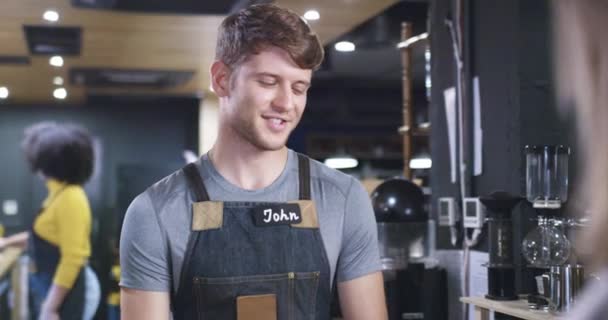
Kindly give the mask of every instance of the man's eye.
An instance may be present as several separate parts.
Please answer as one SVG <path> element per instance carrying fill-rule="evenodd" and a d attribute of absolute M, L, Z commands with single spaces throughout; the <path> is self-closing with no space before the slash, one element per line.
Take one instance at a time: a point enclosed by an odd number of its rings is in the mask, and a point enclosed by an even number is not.
<path fill-rule="evenodd" d="M 266 77 L 261 77 L 263 78 L 259 78 L 258 81 L 261 85 L 267 86 L 271 86 L 276 84 L 277 82 L 275 79 Z"/>
<path fill-rule="evenodd" d="M 294 93 L 300 95 L 305 94 L 307 90 L 307 88 L 303 87 L 294 87 L 293 90 Z"/>

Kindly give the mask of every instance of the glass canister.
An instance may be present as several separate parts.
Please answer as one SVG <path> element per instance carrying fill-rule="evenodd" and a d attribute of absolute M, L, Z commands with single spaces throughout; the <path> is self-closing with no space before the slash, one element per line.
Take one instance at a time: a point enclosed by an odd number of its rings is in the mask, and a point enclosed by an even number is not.
<path fill-rule="evenodd" d="M 526 186 L 527 200 L 532 203 L 534 208 L 552 209 L 556 209 L 560 208 L 562 203 L 566 202 L 568 197 L 568 160 L 570 152 L 570 148 L 560 145 L 554 146 L 525 146 L 526 162 Z"/>
<path fill-rule="evenodd" d="M 540 217 L 538 221 L 538 226 L 534 229 L 530 231 L 522 241 L 522 253 L 526 260 L 533 266 L 539 268 L 548 268 L 552 266 L 556 266 L 563 265 L 569 258 L 571 251 L 571 244 L 564 232 L 558 225 L 555 219 L 549 219 Z"/>

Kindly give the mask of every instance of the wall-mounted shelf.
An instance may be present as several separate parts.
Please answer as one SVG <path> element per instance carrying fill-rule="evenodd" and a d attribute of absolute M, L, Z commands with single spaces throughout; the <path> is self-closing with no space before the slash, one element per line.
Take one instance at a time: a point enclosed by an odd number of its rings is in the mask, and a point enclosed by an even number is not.
<path fill-rule="evenodd" d="M 402 68 L 403 116 L 403 125 L 397 129 L 402 136 L 403 146 L 403 175 L 408 179 L 413 179 L 409 161 L 422 149 L 428 152 L 430 148 L 428 138 L 430 135 L 430 123 L 426 122 L 422 126 L 415 123 L 414 118 L 415 111 L 414 105 L 412 65 L 413 47 L 419 44 L 425 44 L 428 37 L 427 33 L 422 34 L 417 36 L 413 36 L 413 28 L 411 23 L 403 22 L 401 32 L 401 41 L 397 46 L 401 53 Z"/>

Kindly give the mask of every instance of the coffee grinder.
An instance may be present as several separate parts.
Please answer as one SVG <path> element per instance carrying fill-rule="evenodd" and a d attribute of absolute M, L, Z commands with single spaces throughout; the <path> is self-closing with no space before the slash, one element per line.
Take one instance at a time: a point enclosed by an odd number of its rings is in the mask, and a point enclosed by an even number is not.
<path fill-rule="evenodd" d="M 480 197 L 480 200 L 487 209 L 488 216 L 489 248 L 488 281 L 488 293 L 486 297 L 493 300 L 516 300 L 517 296 L 515 292 L 515 271 L 513 255 L 513 234 L 511 214 L 512 209 L 524 198 L 501 191 L 497 191 L 485 196 Z"/>
<path fill-rule="evenodd" d="M 428 215 L 424 207 L 425 199 L 421 188 L 408 180 L 400 178 L 387 179 L 371 193 L 371 199 L 377 223 L 380 255 L 383 272 L 385 293 L 389 320 L 414 319 L 436 320 L 447 319 L 447 283 L 445 271 L 435 267 L 426 267 L 425 261 L 429 251 L 429 224 Z"/>

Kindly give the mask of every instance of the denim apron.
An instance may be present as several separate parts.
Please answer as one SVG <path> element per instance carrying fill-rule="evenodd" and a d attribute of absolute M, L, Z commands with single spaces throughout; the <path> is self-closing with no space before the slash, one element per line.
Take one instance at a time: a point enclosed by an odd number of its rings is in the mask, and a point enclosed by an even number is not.
<path fill-rule="evenodd" d="M 172 312 L 175 320 L 251 320 L 255 319 L 274 320 L 327 320 L 330 315 L 329 308 L 331 299 L 330 280 L 330 268 L 321 236 L 314 202 L 311 200 L 309 158 L 298 154 L 300 200 L 284 203 L 252 202 L 219 202 L 210 200 L 197 167 L 192 163 L 183 169 L 196 202 L 192 204 L 192 232 L 189 238 L 177 293 L 172 298 Z"/>
<path fill-rule="evenodd" d="M 29 282 L 33 300 L 32 303 L 32 316 L 37 318 L 43 301 L 46 297 L 51 287 L 53 278 L 61 256 L 59 247 L 45 240 L 38 236 L 32 227 L 30 230 L 30 235 L 28 239 L 28 251 L 30 256 L 33 260 L 35 271 L 29 275 Z M 85 301 L 85 279 L 84 268 L 81 268 L 74 284 L 65 298 L 59 310 L 60 320 L 82 320 Z M 62 191 L 60 190 L 57 195 Z"/>

